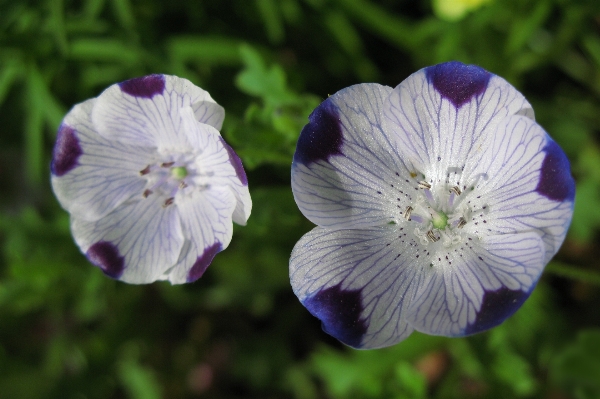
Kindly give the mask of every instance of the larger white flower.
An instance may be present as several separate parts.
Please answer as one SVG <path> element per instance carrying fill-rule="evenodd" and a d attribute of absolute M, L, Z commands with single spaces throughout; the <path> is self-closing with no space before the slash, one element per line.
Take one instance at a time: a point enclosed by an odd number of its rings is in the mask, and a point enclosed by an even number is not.
<path fill-rule="evenodd" d="M 360 348 L 374 348 L 392 345 L 404 339 L 414 330 L 436 335 L 459 336 L 475 333 L 499 324 L 517 310 L 533 290 L 545 265 L 562 245 L 572 216 L 575 187 L 566 155 L 534 120 L 532 107 L 518 91 L 501 78 L 478 67 L 451 62 L 419 70 L 395 88 L 365 83 L 339 91 L 314 110 L 300 136 L 292 168 L 292 187 L 297 204 L 305 216 L 318 225 L 297 243 L 290 258 L 290 278 L 295 293 L 312 314 L 322 320 L 324 330 L 348 345 Z"/>
<path fill-rule="evenodd" d="M 251 202 L 245 173 L 239 158 L 219 134 L 225 111 L 204 91 L 185 79 L 163 75 L 150 75 L 113 85 L 104 91 L 100 96 L 77 105 L 66 115 L 59 129 L 51 166 L 53 189 L 62 206 L 71 213 L 71 229 L 76 242 L 92 263 L 101 268 L 105 274 L 129 283 L 147 283 L 157 280 L 167 280 L 175 284 L 194 281 L 202 275 L 216 254 L 228 246 L 232 237 L 232 223 L 245 224 L 251 212 Z"/>

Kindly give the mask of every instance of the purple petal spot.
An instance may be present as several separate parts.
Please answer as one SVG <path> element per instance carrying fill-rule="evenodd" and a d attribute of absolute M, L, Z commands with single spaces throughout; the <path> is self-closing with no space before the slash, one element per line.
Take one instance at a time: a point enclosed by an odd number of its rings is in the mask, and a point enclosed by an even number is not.
<path fill-rule="evenodd" d="M 478 333 L 499 325 L 518 310 L 529 296 L 534 287 L 528 292 L 524 292 L 520 290 L 513 290 L 503 287 L 495 291 L 487 291 L 484 295 L 482 305 L 475 322 L 467 327 L 464 334 L 467 335 Z"/>
<path fill-rule="evenodd" d="M 120 277 L 124 269 L 124 257 L 120 255 L 119 251 L 116 246 L 109 242 L 105 241 L 99 241 L 91 246 L 88 250 L 86 254 L 91 263 L 99 267 L 104 273 L 110 277 L 117 279 Z"/>
<path fill-rule="evenodd" d="M 53 154 L 51 164 L 51 172 L 56 176 L 63 176 L 78 165 L 78 159 L 83 153 L 74 129 L 64 124 L 62 124 L 59 128 L 55 145 L 53 150 Z"/>
<path fill-rule="evenodd" d="M 470 101 L 472 97 L 482 94 L 487 87 L 491 74 L 477 65 L 466 65 L 456 61 L 452 61 L 425 68 L 426 76 L 428 80 L 440 94 L 454 104 L 456 108 L 460 108 L 464 104 Z"/>
<path fill-rule="evenodd" d="M 164 75 L 155 74 L 132 79 L 119 83 L 121 90 L 126 93 L 136 97 L 152 98 L 154 95 L 163 93 L 165 86 L 165 79 Z"/>
<path fill-rule="evenodd" d="M 240 181 L 244 186 L 248 185 L 247 177 L 244 170 L 241 160 L 235 152 L 232 147 L 227 144 L 222 137 L 220 139 L 223 145 L 228 152 L 230 164 L 234 167 L 237 176 Z"/>
<path fill-rule="evenodd" d="M 346 344 L 356 348 L 360 347 L 362 339 L 367 330 L 367 326 L 365 320 L 360 318 L 363 308 L 361 298 L 361 290 L 342 290 L 341 284 L 322 290 L 303 301 L 303 305 L 308 309 L 311 314 L 322 321 L 322 327 L 324 331 Z"/>
<path fill-rule="evenodd" d="M 552 200 L 561 202 L 566 200 L 573 201 L 575 194 L 575 183 L 570 171 L 570 164 L 566 155 L 556 142 L 550 139 L 543 150 L 546 154 L 540 172 L 540 180 L 536 189 L 538 193 Z"/>
<path fill-rule="evenodd" d="M 324 101 L 313 111 L 309 117 L 309 122 L 301 131 L 293 161 L 302 163 L 307 166 L 311 163 L 321 160 L 328 161 L 329 157 L 335 155 L 342 155 L 341 148 L 343 141 L 343 136 L 341 126 L 341 122 L 335 106 L 330 98 Z"/>
<path fill-rule="evenodd" d="M 223 248 L 221 243 L 217 241 L 212 245 L 204 249 L 204 251 L 201 256 L 199 256 L 194 264 L 188 273 L 187 282 L 191 282 L 195 281 L 201 277 L 204 273 L 213 260 L 217 253 L 221 252 Z"/>

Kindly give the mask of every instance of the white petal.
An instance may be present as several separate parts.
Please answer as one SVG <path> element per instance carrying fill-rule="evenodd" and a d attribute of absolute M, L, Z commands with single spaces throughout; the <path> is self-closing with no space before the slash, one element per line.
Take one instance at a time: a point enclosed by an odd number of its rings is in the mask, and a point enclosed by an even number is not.
<path fill-rule="evenodd" d="M 225 114 L 224 109 L 214 101 L 208 92 L 196 86 L 189 80 L 175 76 L 165 75 L 166 83 L 166 90 L 176 93 L 181 99 L 181 103 L 185 106 L 190 105 L 194 112 L 195 118 L 198 122 L 214 127 L 218 132 L 221 129 Z"/>
<path fill-rule="evenodd" d="M 176 205 L 180 214 L 185 238 L 185 243 L 179 259 L 174 267 L 166 271 L 160 279 L 167 279 L 174 284 L 179 284 L 194 281 L 201 277 L 216 254 L 227 247 L 231 240 L 233 231 L 232 214 L 236 205 L 235 197 L 230 188 L 223 186 L 211 186 L 204 190 L 195 190 L 181 198 L 176 198 Z"/>
<path fill-rule="evenodd" d="M 318 227 L 307 234 L 296 244 L 290 259 L 290 278 L 293 290 L 300 300 L 313 315 L 321 319 L 325 331 L 350 346 L 366 349 L 392 345 L 406 338 L 414 329 L 407 324 L 405 314 L 417 289 L 429 268 L 427 258 L 410 234 L 404 233 L 403 229 L 396 226 L 389 226 L 380 229 L 348 230 L 330 230 Z"/>
<path fill-rule="evenodd" d="M 324 227 L 347 228 L 381 225 L 397 219 L 396 197 L 414 196 L 414 189 L 405 179 L 409 175 L 399 155 L 391 145 L 389 134 L 383 130 L 382 120 L 383 104 L 392 88 L 375 84 L 360 84 L 342 90 L 330 97 L 315 109 L 309 118 L 311 122 L 302 129 L 292 167 L 292 187 L 295 200 L 303 214 L 314 223 Z"/>
<path fill-rule="evenodd" d="M 465 227 L 465 231 L 470 231 L 477 235 L 534 231 L 546 242 L 546 263 L 557 252 L 565 237 L 572 217 L 574 193 L 574 184 L 566 157 L 562 151 L 548 136 L 541 127 L 530 119 L 520 116 L 513 116 L 500 123 L 488 146 L 469 162 L 465 170 L 465 175 L 485 175 L 486 179 L 480 179 L 470 196 L 474 197 L 471 202 L 474 209 L 479 209 Z M 549 179 L 551 183 L 543 183 Z"/>
<path fill-rule="evenodd" d="M 499 324 L 516 311 L 528 296 L 536 284 L 545 264 L 543 243 L 539 236 L 531 231 L 519 234 L 512 234 L 489 236 L 483 241 L 472 239 L 461 244 L 459 249 L 450 249 L 445 253 L 440 250 L 434 258 L 425 283 L 421 285 L 406 317 L 411 325 L 417 330 L 429 334 L 451 336 L 460 336 L 481 331 Z"/>
<path fill-rule="evenodd" d="M 236 206 L 233 216 L 233 221 L 241 225 L 245 225 L 251 213 L 252 203 L 249 191 L 247 178 L 241 160 L 230 146 L 224 140 L 216 129 L 211 126 L 199 123 L 194 120 L 191 107 L 184 107 L 181 111 L 184 124 L 184 130 L 191 147 L 201 149 L 202 153 L 198 162 L 202 169 L 211 173 L 210 184 L 214 186 L 229 186 L 233 191 L 236 198 Z"/>
<path fill-rule="evenodd" d="M 450 62 L 423 69 L 411 75 L 394 89 L 384 105 L 384 111 L 386 118 L 386 127 L 394 141 L 393 147 L 401 157 L 411 163 L 415 172 L 424 174 L 429 182 L 443 181 L 450 168 L 461 168 L 473 154 L 480 151 L 481 142 L 494 132 L 497 124 L 508 116 L 519 114 L 533 118 L 533 112 L 529 103 L 516 89 L 503 79 L 475 66 L 469 66 L 455 62 Z"/>
<path fill-rule="evenodd" d="M 178 261 L 184 241 L 179 214 L 174 206 L 163 208 L 160 199 L 152 196 L 145 199 L 131 201 L 122 205 L 110 214 L 95 222 L 84 221 L 75 217 L 72 218 L 72 233 L 78 245 L 92 263 L 98 266 L 108 275 L 128 283 L 139 284 L 149 283 L 160 279 L 163 273 Z"/>
<path fill-rule="evenodd" d="M 187 145 L 182 127 L 180 108 L 191 106 L 198 121 L 220 129 L 224 114 L 222 107 L 215 103 L 207 92 L 195 86 L 187 80 L 173 76 L 161 75 L 150 75 L 140 78 L 132 79 L 109 87 L 98 98 L 92 113 L 92 120 L 99 133 L 109 139 L 127 143 L 134 143 L 138 145 L 152 146 L 161 150 L 184 150 Z"/>
<path fill-rule="evenodd" d="M 126 200 L 136 196 L 141 196 L 146 182 L 138 173 L 153 160 L 153 150 L 146 147 L 123 144 L 108 140 L 99 135 L 92 126 L 90 114 L 96 100 L 91 99 L 74 107 L 66 116 L 59 130 L 52 161 L 52 183 L 53 189 L 61 205 L 75 217 L 84 220 L 94 221 L 109 213 Z"/>

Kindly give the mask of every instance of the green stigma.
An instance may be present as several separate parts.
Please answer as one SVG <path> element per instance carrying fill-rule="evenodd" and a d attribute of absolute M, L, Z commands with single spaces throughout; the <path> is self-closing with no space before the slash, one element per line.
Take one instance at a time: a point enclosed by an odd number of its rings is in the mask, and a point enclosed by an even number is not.
<path fill-rule="evenodd" d="M 445 229 L 448 223 L 448 216 L 444 213 L 440 211 L 432 215 L 432 223 L 434 228 L 441 230 Z"/>
<path fill-rule="evenodd" d="M 171 176 L 176 179 L 179 180 L 183 179 L 184 178 L 188 175 L 188 172 L 186 168 L 184 167 L 174 167 L 172 168 L 171 169 Z"/>

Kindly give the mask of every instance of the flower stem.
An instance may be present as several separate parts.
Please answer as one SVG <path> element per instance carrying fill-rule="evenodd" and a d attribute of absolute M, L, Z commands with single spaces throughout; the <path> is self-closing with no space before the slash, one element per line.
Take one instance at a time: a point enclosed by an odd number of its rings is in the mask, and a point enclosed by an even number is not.
<path fill-rule="evenodd" d="M 571 279 L 583 281 L 592 284 L 596 285 L 600 285 L 600 273 L 561 262 L 554 261 L 549 263 L 545 269 L 546 271 L 555 275 Z"/>

